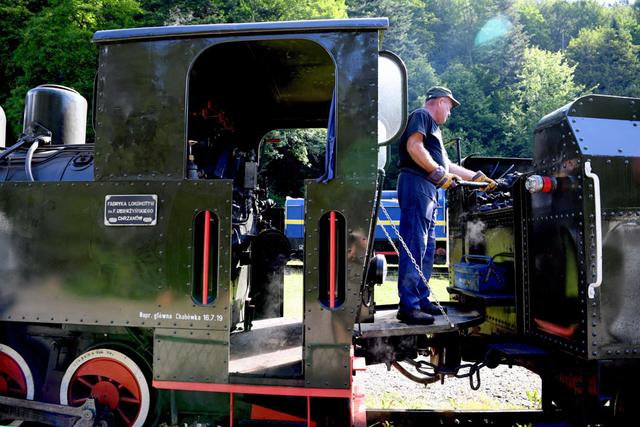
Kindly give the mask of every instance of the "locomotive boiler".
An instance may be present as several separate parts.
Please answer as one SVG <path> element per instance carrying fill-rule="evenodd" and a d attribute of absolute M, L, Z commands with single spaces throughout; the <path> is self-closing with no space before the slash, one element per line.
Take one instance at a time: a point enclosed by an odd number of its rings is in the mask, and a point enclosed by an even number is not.
<path fill-rule="evenodd" d="M 387 147 L 402 130 L 406 120 L 406 71 L 400 59 L 380 46 L 387 19 L 369 19 L 185 26 L 99 31 L 92 37 L 100 53 L 90 122 L 96 141 L 85 143 L 87 101 L 71 88 L 43 84 L 27 93 L 23 134 L 0 151 L 0 421 L 22 420 L 53 425 L 251 425 L 364 426 L 383 421 L 409 425 L 432 420 L 447 424 L 491 419 L 492 414 L 440 414 L 436 412 L 366 410 L 357 374 L 367 364 L 384 363 L 424 385 L 462 375 L 477 389 L 480 374 L 499 364 L 522 365 L 542 376 L 542 410 L 508 415 L 511 422 L 530 422 L 533 416 L 561 417 L 574 424 L 622 424 L 636 415 L 640 315 L 633 309 L 639 290 L 637 240 L 640 199 L 637 144 L 639 105 L 637 99 L 588 95 L 544 117 L 535 129 L 533 159 L 466 157 L 465 167 L 484 170 L 501 184 L 497 192 L 485 193 L 464 182 L 449 193 L 447 226 L 451 300 L 432 326 L 405 325 L 395 320 L 395 307 L 375 304 L 375 285 L 384 281 L 385 260 L 373 254 Z M 302 222 L 302 317 L 283 317 L 284 266 L 294 251 L 284 233 L 285 211 L 270 200 L 260 168 L 266 136 L 275 129 L 327 128 L 325 172 L 318 180 L 305 180 Z"/>

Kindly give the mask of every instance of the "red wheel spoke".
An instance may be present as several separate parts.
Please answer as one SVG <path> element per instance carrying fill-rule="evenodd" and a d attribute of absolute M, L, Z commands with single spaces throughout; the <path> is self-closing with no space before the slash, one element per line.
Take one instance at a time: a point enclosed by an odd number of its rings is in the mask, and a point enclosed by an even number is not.
<path fill-rule="evenodd" d="M 141 400 L 136 398 L 128 397 L 120 397 L 120 402 L 133 403 L 137 404 L 141 403 Z"/>
<path fill-rule="evenodd" d="M 131 420 L 125 415 L 119 407 L 117 408 L 117 412 L 124 421 L 127 426 L 131 426 L 132 424 Z"/>
<path fill-rule="evenodd" d="M 25 399 L 27 397 L 29 385 L 27 381 L 27 373 L 29 370 L 24 360 L 11 348 L 3 346 L 3 350 L 0 350 L 0 378 L 2 393 L 7 396 Z"/>
<path fill-rule="evenodd" d="M 77 377 L 77 381 L 86 386 L 89 388 L 91 388 L 96 384 L 92 383 L 83 377 Z"/>
<path fill-rule="evenodd" d="M 80 406 L 92 397 L 98 404 L 112 415 L 114 427 L 130 427 L 134 425 L 143 425 L 149 411 L 149 392 L 146 382 L 141 382 L 142 374 L 136 364 L 122 354 L 115 351 L 93 350 L 86 353 L 71 364 L 65 375 L 68 381 L 61 390 L 61 400 L 65 403 L 75 406 Z"/>

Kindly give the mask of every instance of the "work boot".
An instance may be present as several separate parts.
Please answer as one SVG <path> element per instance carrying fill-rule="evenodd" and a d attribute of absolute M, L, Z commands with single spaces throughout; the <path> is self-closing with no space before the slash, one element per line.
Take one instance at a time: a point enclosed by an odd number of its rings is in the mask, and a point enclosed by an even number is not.
<path fill-rule="evenodd" d="M 426 313 L 419 310 L 415 310 L 411 312 L 404 312 L 398 311 L 396 318 L 402 322 L 407 324 L 420 325 L 428 325 L 434 323 L 435 318 L 431 315 Z"/>
<path fill-rule="evenodd" d="M 421 303 L 421 311 L 428 314 L 433 315 L 441 315 L 443 314 L 439 307 L 431 302 L 432 301 L 427 300 L 426 303 Z M 442 308 L 446 314 L 447 311 L 448 310 L 444 307 L 442 307 Z"/>

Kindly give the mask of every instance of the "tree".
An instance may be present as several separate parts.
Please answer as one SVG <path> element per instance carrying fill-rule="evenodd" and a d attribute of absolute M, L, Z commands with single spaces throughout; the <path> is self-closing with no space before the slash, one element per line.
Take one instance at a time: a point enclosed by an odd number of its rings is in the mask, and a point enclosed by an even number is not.
<path fill-rule="evenodd" d="M 436 18 L 427 11 L 423 0 L 375 0 L 371 1 L 355 0 L 347 0 L 349 17 L 372 17 L 387 16 L 390 20 L 390 28 L 385 32 L 383 45 L 384 49 L 389 50 L 399 55 L 405 63 L 408 73 L 408 99 L 410 109 L 418 108 L 424 100 L 424 95 L 427 89 L 438 82 L 436 73 L 429 61 L 429 56 L 434 44 L 434 36 L 427 23 L 431 22 Z"/>
<path fill-rule="evenodd" d="M 269 197 L 275 200 L 282 207 L 287 196 L 294 197 L 302 197 L 304 193 L 304 180 L 318 178 L 323 174 L 327 129 L 286 129 L 272 132 L 266 137 L 270 138 L 276 136 L 281 141 L 276 143 L 264 143 L 260 161 L 260 175 L 266 179 L 265 188 L 269 188 Z"/>
<path fill-rule="evenodd" d="M 344 0 L 141 0 L 142 7 L 145 11 L 145 19 L 146 25 L 156 26 L 234 22 L 255 22 L 330 18 L 345 18 L 347 14 Z"/>
<path fill-rule="evenodd" d="M 528 40 L 519 23 L 506 16 L 499 16 L 491 19 L 498 20 L 505 29 L 502 34 L 483 43 L 477 43 L 473 53 L 475 71 L 479 82 L 483 87 L 484 91 L 488 93 L 509 87 L 515 83 L 517 74 L 522 67 L 524 50 L 528 44 Z"/>
<path fill-rule="evenodd" d="M 0 27 L 0 104 L 5 105 L 9 97 L 17 79 L 19 72 L 13 59 L 14 52 L 21 43 L 24 28 L 24 24 L 32 15 L 40 10 L 46 2 L 43 0 L 0 0 L 0 21 L 2 24 Z M 15 140 L 11 127 L 8 128 L 7 141 Z"/>
<path fill-rule="evenodd" d="M 588 87 L 595 87 L 596 92 L 614 95 L 631 96 L 640 96 L 640 83 L 637 78 L 640 74 L 640 61 L 638 57 L 638 47 L 634 45 L 629 34 L 619 29 L 600 27 L 593 29 L 583 29 L 576 38 L 571 41 L 567 50 L 567 56 L 576 66 L 576 80 Z"/>
<path fill-rule="evenodd" d="M 535 47 L 525 49 L 523 69 L 518 76 L 519 82 L 513 94 L 514 100 L 508 112 L 503 117 L 505 124 L 505 134 L 506 138 L 502 141 L 496 141 L 494 149 L 503 155 L 522 156 L 530 156 L 533 131 L 536 124 L 542 117 L 569 102 L 576 97 L 584 90 L 583 86 L 575 83 L 574 78 L 576 66 L 569 65 L 561 52 L 548 52 Z"/>
<path fill-rule="evenodd" d="M 29 89 L 43 83 L 56 83 L 74 88 L 86 98 L 91 99 L 94 76 L 97 65 L 97 49 L 91 42 L 91 37 L 96 30 L 134 26 L 141 11 L 136 0 L 54 0 L 27 21 L 22 36 L 22 40 L 16 49 L 12 59 L 19 74 L 7 105 L 7 121 L 13 125 L 13 130 L 16 135 L 20 133 L 24 96 Z"/>
<path fill-rule="evenodd" d="M 493 100 L 483 92 L 482 85 L 478 82 L 477 77 L 473 70 L 459 63 L 455 63 L 449 66 L 441 76 L 443 83 L 453 91 L 455 97 L 460 101 L 461 105 L 452 111 L 451 117 L 446 124 L 446 128 L 450 131 L 446 133 L 446 140 L 458 137 L 462 139 L 464 149 L 462 154 L 467 155 L 471 153 L 496 154 L 490 153 L 486 145 L 495 140 L 501 135 L 500 124 L 497 114 L 493 110 Z"/>
<path fill-rule="evenodd" d="M 440 79 L 431 65 L 425 57 L 420 57 L 406 61 L 406 65 L 408 77 L 408 97 L 409 111 L 420 107 L 424 103 L 426 91 L 432 86 L 441 84 Z"/>
<path fill-rule="evenodd" d="M 420 58 L 424 58 L 425 52 L 429 52 L 435 43 L 433 33 L 426 24 L 433 20 L 434 16 L 426 11 L 424 0 L 374 0 L 370 1 L 356 0 L 348 0 L 347 4 L 349 17 L 389 17 L 390 27 L 384 36 L 384 48 L 392 51 L 400 56 L 406 61 L 410 61 Z"/>
<path fill-rule="evenodd" d="M 525 26 L 525 31 L 532 37 L 531 42 L 542 49 L 550 51 L 564 50 L 568 45 L 571 39 L 577 35 L 582 28 L 592 28 L 603 25 L 610 19 L 607 13 L 607 9 L 595 0 L 580 0 L 576 1 L 558 0 L 543 0 L 536 2 L 524 0 L 518 2 L 513 6 L 523 17 L 522 21 Z M 539 13 L 534 12 L 536 8 Z"/>
<path fill-rule="evenodd" d="M 219 0 L 140 0 L 141 7 L 144 11 L 144 19 L 145 25 L 153 26 L 199 24 L 225 22 L 223 7 L 225 1 Z"/>
<path fill-rule="evenodd" d="M 519 20 L 523 26 L 524 31 L 529 35 L 530 42 L 535 45 L 544 49 L 550 49 L 553 44 L 549 28 L 546 19 L 541 10 L 540 3 L 527 0 L 517 0 L 514 4 L 514 9 L 519 16 Z"/>

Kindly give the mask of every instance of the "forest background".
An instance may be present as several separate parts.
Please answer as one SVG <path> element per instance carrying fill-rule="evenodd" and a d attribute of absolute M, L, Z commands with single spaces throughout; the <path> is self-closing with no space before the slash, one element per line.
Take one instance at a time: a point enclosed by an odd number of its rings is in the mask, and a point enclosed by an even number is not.
<path fill-rule="evenodd" d="M 7 144 L 15 141 L 22 129 L 21 119 L 26 91 L 40 84 L 51 83 L 73 87 L 90 101 L 97 62 L 97 47 L 89 41 L 95 31 L 104 29 L 211 23 L 384 16 L 390 19 L 390 29 L 385 33 L 383 47 L 400 55 L 407 67 L 409 79 L 409 110 L 422 106 L 426 89 L 436 83 L 448 86 L 462 105 L 454 111 L 445 128 L 445 140 L 461 137 L 464 156 L 472 153 L 506 156 L 530 156 L 533 128 L 539 119 L 580 95 L 592 93 L 640 97 L 640 4 L 630 0 L 607 1 L 587 0 L 149 0 L 0 0 L 0 103 L 7 114 Z M 282 200 L 284 195 L 301 196 L 300 178 L 319 176 L 323 168 L 324 130 L 292 130 L 281 133 L 282 143 L 268 146 L 262 168 L 273 173 L 270 187 L 276 199 Z M 398 170 L 395 166 L 396 150 L 392 150 L 387 170 L 387 187 L 393 188 Z"/>

